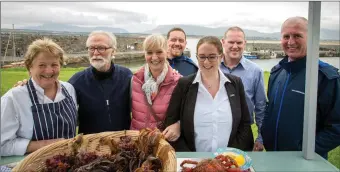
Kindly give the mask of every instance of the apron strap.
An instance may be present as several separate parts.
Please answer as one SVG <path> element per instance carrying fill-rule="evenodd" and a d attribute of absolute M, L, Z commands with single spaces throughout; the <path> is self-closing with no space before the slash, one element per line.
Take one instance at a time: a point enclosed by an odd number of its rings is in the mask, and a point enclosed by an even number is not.
<path fill-rule="evenodd" d="M 62 88 L 62 92 L 68 99 L 69 97 L 69 99 L 72 103 L 73 106 L 76 110 L 76 105 L 74 101 L 73 100 L 73 99 L 69 93 L 68 92 L 66 88 L 65 89 L 65 85 L 64 87 L 60 82 L 60 84 Z"/>
<path fill-rule="evenodd" d="M 28 90 L 29 96 L 32 103 L 32 106 L 34 106 L 38 109 L 37 103 L 38 105 L 39 103 L 36 92 L 36 90 L 33 84 L 32 78 L 30 78 L 27 85 L 26 85 Z M 35 125 L 36 125 L 35 123 L 37 122 L 33 121 L 33 133 L 32 140 L 38 140 L 38 137 Z"/>
<path fill-rule="evenodd" d="M 36 90 L 33 83 L 32 78 L 30 78 L 27 85 L 26 85 L 28 90 L 29 96 L 31 101 L 34 106 L 38 106 L 36 105 L 39 104 L 38 98 L 37 97 Z"/>

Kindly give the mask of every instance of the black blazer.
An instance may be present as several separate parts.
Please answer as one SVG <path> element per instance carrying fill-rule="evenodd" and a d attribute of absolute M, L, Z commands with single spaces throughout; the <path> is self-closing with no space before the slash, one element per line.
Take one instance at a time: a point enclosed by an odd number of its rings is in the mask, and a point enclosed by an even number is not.
<path fill-rule="evenodd" d="M 196 101 L 198 90 L 198 83 L 192 84 L 192 83 L 196 76 L 196 73 L 188 76 L 182 77 L 179 81 L 173 92 L 167 112 L 165 121 L 165 125 L 168 126 L 180 120 L 181 131 L 181 135 L 177 141 L 171 143 L 175 150 L 180 152 L 182 151 L 187 152 L 196 151 L 195 145 L 194 134 L 194 113 Z M 230 103 L 232 113 L 232 117 L 233 121 L 231 134 L 229 140 L 228 147 L 237 148 L 246 151 L 252 151 L 254 143 L 253 136 L 251 128 L 249 111 L 247 105 L 245 97 L 244 87 L 242 82 L 240 78 L 236 76 L 228 74 L 224 74 L 231 82 L 225 82 L 225 88 L 227 91 Z"/>

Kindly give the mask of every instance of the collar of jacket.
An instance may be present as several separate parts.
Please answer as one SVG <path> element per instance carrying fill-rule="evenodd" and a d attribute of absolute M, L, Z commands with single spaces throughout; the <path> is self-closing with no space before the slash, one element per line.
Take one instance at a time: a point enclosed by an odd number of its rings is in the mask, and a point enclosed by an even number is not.
<path fill-rule="evenodd" d="M 172 63 L 170 62 L 174 62 L 177 61 L 175 62 L 183 60 L 186 61 L 187 60 L 186 56 L 184 56 L 183 52 L 182 55 L 175 57 L 171 59 L 168 59 L 169 62 Z"/>
<path fill-rule="evenodd" d="M 192 61 L 192 59 L 184 55 L 184 54 L 183 52 L 181 56 L 174 57 L 173 59 L 167 59 L 170 65 L 173 67 L 172 65 L 177 62 L 181 61 L 185 61 L 193 65 L 197 68 L 199 67 Z"/>
<path fill-rule="evenodd" d="M 301 70 L 306 68 L 306 56 L 298 60 L 293 61 L 289 62 L 288 61 L 288 56 L 285 57 L 279 62 L 280 66 L 284 69 L 289 72 L 295 73 L 300 71 Z"/>
<path fill-rule="evenodd" d="M 110 69 L 108 71 L 104 72 L 99 71 L 91 65 L 91 73 L 93 74 L 94 78 L 98 80 L 102 80 L 112 77 L 114 72 L 115 68 L 113 63 L 111 63 Z"/>

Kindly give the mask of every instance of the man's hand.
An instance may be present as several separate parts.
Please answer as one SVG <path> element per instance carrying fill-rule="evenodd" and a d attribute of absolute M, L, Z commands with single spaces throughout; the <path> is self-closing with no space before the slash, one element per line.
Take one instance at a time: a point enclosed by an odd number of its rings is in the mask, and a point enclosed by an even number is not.
<path fill-rule="evenodd" d="M 168 141 L 172 141 L 172 142 L 177 140 L 179 138 L 180 134 L 180 123 L 178 122 L 175 123 L 169 126 L 164 130 L 162 134 L 166 137 L 164 138 L 168 140 Z"/>
<path fill-rule="evenodd" d="M 264 148 L 263 144 L 258 141 L 256 141 L 253 148 L 253 151 L 263 151 L 264 149 Z"/>
<path fill-rule="evenodd" d="M 19 81 L 15 84 L 14 85 L 13 87 L 22 86 L 26 85 L 28 81 L 27 79 L 22 80 L 24 81 Z"/>

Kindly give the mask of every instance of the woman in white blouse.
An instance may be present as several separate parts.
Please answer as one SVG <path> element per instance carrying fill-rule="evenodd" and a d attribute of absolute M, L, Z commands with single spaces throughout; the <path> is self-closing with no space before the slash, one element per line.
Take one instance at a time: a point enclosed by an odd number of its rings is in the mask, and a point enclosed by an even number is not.
<path fill-rule="evenodd" d="M 254 142 L 250 124 L 250 117 L 245 98 L 244 88 L 240 78 L 229 74 L 223 74 L 219 68 L 223 54 L 223 50 L 221 42 L 217 37 L 209 36 L 200 39 L 197 45 L 197 56 L 199 67 L 199 71 L 195 74 L 183 77 L 179 81 L 172 95 L 168 109 L 165 124 L 168 126 L 180 120 L 181 130 L 180 138 L 176 142 L 172 143 L 176 151 L 214 152 L 221 147 L 234 147 L 243 150 L 252 150 Z"/>
<path fill-rule="evenodd" d="M 61 47 L 51 40 L 46 38 L 36 40 L 29 46 L 25 56 L 25 65 L 30 75 L 30 79 L 26 85 L 13 88 L 9 90 L 6 94 L 1 97 L 1 156 L 22 155 L 33 152 L 40 148 L 65 138 L 66 139 L 74 137 L 76 133 L 76 122 L 77 114 L 75 90 L 71 84 L 57 80 L 58 78 L 61 66 L 64 62 L 64 52 Z"/>

